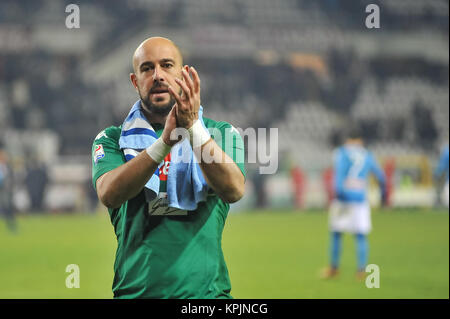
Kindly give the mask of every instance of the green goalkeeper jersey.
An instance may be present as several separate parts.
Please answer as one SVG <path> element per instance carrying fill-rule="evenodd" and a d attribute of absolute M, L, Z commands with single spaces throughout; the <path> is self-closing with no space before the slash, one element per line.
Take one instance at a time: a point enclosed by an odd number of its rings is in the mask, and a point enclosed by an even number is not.
<path fill-rule="evenodd" d="M 183 215 L 156 216 L 150 214 L 143 190 L 135 197 L 125 202 L 120 208 L 108 210 L 118 243 L 114 268 L 113 294 L 115 298 L 232 298 L 230 294 L 231 288 L 227 267 L 224 258 L 221 245 L 222 233 L 230 206 L 211 191 L 207 200 L 198 204 L 198 208 Z M 92 146 L 92 177 L 94 188 L 98 177 L 127 162 L 118 143 L 122 128 L 112 126 L 99 133 Z M 244 160 L 244 146 L 243 141 L 237 130 L 225 122 L 217 122 L 203 117 L 207 129 L 215 128 L 218 134 L 211 134 L 215 141 L 238 166 L 245 177 Z M 166 191 L 166 178 L 171 157 L 167 158 L 160 168 L 160 194 Z M 155 132 L 160 136 L 163 130 L 162 126 L 154 125 Z"/>

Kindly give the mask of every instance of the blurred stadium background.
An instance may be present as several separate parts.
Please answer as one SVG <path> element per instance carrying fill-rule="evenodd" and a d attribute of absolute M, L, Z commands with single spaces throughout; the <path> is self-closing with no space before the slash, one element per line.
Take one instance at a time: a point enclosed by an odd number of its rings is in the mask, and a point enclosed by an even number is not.
<path fill-rule="evenodd" d="M 207 117 L 227 121 L 239 128 L 278 128 L 278 172 L 272 175 L 258 175 L 258 164 L 247 165 L 246 197 L 234 206 L 224 236 L 224 248 L 236 297 L 247 298 L 419 298 L 423 297 L 448 298 L 448 211 L 439 201 L 443 180 L 432 179 L 441 148 L 449 142 L 449 3 L 445 0 L 316 1 L 298 0 L 157 0 L 95 1 L 1 0 L 0 5 L 0 142 L 11 160 L 14 176 L 13 202 L 17 217 L 17 233 L 10 233 L 0 224 L 0 298 L 110 298 L 115 239 L 104 208 L 99 204 L 92 186 L 90 150 L 94 137 L 107 126 L 121 124 L 137 95 L 129 82 L 132 52 L 143 39 L 156 35 L 168 37 L 180 46 L 187 63 L 196 67 L 202 80 L 202 102 Z M 387 265 L 383 283 L 388 287 L 374 292 L 352 282 L 350 276 L 333 283 L 318 282 L 315 270 L 327 262 L 326 210 L 332 195 L 329 190 L 333 149 L 341 142 L 343 130 L 355 121 L 363 126 L 365 142 L 382 164 L 390 180 L 390 209 L 374 211 L 374 229 L 370 259 Z M 82 290 L 65 289 L 65 266 L 78 260 L 82 273 Z M 369 29 L 365 27 L 366 7 L 370 2 L 380 6 L 381 29 Z M 69 29 L 65 27 L 66 5 L 76 3 L 80 9 L 80 29 Z M 374 206 L 378 206 L 377 188 L 372 184 L 370 199 Z M 349 251 L 347 259 L 349 272 L 354 262 Z M 253 261 L 248 260 L 248 251 L 254 252 Z M 354 250 L 350 241 L 347 250 Z M 241 240 L 249 244 L 244 249 Z"/>

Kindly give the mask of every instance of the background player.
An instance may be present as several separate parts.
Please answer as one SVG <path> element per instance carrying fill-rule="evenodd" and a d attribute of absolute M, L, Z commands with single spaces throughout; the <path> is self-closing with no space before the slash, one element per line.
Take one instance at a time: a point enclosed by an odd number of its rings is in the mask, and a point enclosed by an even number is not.
<path fill-rule="evenodd" d="M 445 185 L 441 193 L 441 200 L 444 205 L 448 208 L 449 206 L 449 146 L 447 145 L 442 150 L 438 164 L 434 172 L 434 176 L 435 180 L 437 180 L 445 174 L 446 182 L 445 180 Z"/>
<path fill-rule="evenodd" d="M 10 231 L 15 232 L 16 230 L 16 225 L 13 213 L 13 203 L 12 199 L 13 195 L 13 176 L 12 171 L 8 157 L 6 152 L 0 144 L 0 215 L 4 215 L 5 220 L 7 226 Z"/>
<path fill-rule="evenodd" d="M 368 255 L 368 248 L 367 235 L 371 230 L 371 225 L 370 208 L 367 197 L 368 183 L 368 178 L 370 173 L 374 174 L 378 180 L 381 191 L 383 204 L 386 197 L 385 182 L 385 176 L 376 161 L 372 153 L 364 147 L 360 129 L 356 127 L 351 129 L 344 145 L 338 148 L 335 152 L 334 164 L 335 174 L 334 184 L 335 198 L 330 208 L 329 215 L 329 226 L 331 234 L 330 261 L 330 266 L 323 272 L 322 277 L 327 278 L 335 277 L 338 273 L 339 263 L 341 252 L 341 245 L 342 233 L 347 232 L 355 235 L 357 250 L 357 275 L 358 279 L 362 279 L 365 274 L 365 267 L 367 263 Z"/>

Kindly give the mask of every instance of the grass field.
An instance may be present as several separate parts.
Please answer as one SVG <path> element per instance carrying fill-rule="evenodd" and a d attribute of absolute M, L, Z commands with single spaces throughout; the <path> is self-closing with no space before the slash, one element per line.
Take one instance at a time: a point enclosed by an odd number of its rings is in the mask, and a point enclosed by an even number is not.
<path fill-rule="evenodd" d="M 327 215 L 323 212 L 251 212 L 230 214 L 224 232 L 223 247 L 232 283 L 232 293 L 235 298 L 285 298 L 289 299 L 312 298 L 449 298 L 449 211 L 418 211 L 376 211 L 372 214 L 373 232 L 369 237 L 370 245 L 369 262 L 380 266 L 380 288 L 366 288 L 365 284 L 355 280 L 356 257 L 353 238 L 349 235 L 344 236 L 341 275 L 336 280 L 325 281 L 318 278 L 318 272 L 328 262 L 328 248 Z M 112 227 L 105 212 L 94 214 L 19 216 L 17 234 L 8 232 L 4 223 L 0 220 L 0 298 L 112 298 L 111 290 L 116 243 Z M 68 264 L 77 264 L 80 268 L 80 288 L 67 289 L 65 285 L 67 275 L 65 271 Z"/>

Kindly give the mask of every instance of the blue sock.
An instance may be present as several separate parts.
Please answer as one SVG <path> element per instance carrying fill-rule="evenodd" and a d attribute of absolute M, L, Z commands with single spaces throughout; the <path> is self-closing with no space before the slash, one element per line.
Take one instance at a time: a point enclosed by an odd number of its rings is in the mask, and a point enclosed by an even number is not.
<path fill-rule="evenodd" d="M 365 268 L 367 264 L 368 252 L 368 242 L 366 236 L 363 234 L 356 234 L 355 237 L 356 240 L 357 258 L 358 271 L 365 271 Z"/>
<path fill-rule="evenodd" d="M 331 261 L 331 267 L 337 269 L 339 265 L 339 262 L 341 250 L 341 233 L 337 232 L 332 232 L 331 235 L 331 247 L 330 251 Z"/>

